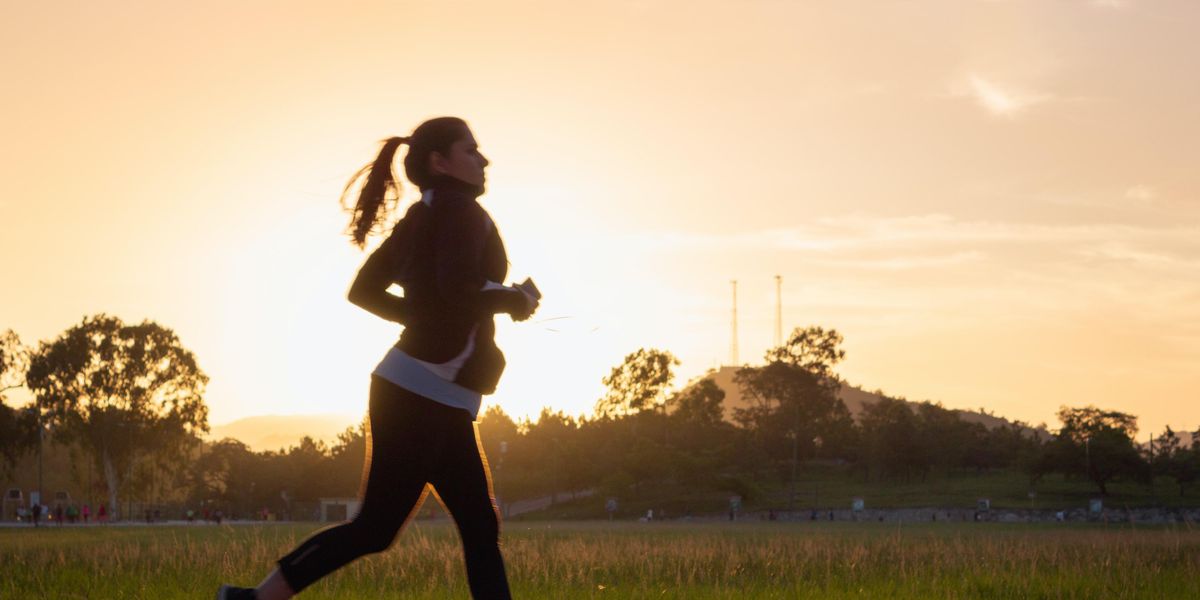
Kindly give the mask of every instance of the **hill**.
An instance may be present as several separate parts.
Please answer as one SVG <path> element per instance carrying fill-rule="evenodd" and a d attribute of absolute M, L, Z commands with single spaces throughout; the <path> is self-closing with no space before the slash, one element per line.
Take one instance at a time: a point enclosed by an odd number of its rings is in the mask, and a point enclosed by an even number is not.
<path fill-rule="evenodd" d="M 333 443 L 339 434 L 349 427 L 357 427 L 360 418 L 349 415 L 332 413 L 327 414 L 293 415 L 267 415 L 248 417 L 220 425 L 212 426 L 208 439 L 214 441 L 226 438 L 234 438 L 244 443 L 254 451 L 277 450 L 297 445 L 300 439 L 306 435 L 329 444 Z"/>
<path fill-rule="evenodd" d="M 725 421 L 733 422 L 734 408 L 744 408 L 748 406 L 748 401 L 742 397 L 740 390 L 734 380 L 734 376 L 741 369 L 738 367 L 723 366 L 700 379 L 711 378 L 726 395 L 723 404 Z M 843 383 L 838 395 L 845 404 L 853 417 L 858 419 L 866 405 L 873 404 L 885 397 L 881 391 L 870 392 L 849 384 Z M 1012 423 L 1003 418 L 981 412 L 956 409 L 952 409 L 964 422 L 979 423 L 990 429 Z"/>

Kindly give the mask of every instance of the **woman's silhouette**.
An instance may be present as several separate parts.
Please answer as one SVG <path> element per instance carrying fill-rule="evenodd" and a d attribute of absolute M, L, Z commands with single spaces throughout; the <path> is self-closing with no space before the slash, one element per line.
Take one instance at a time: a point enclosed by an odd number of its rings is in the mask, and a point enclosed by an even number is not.
<path fill-rule="evenodd" d="M 361 510 L 351 521 L 319 531 L 278 561 L 278 566 L 256 589 L 221 586 L 217 600 L 290 598 L 325 575 L 363 555 L 385 550 L 419 505 L 429 483 L 454 518 L 463 542 L 470 590 L 474 598 L 507 599 L 510 595 L 498 542 L 499 518 L 492 496 L 489 471 L 473 425 L 483 395 L 493 392 L 505 362 L 494 342 L 494 315 L 505 312 L 518 321 L 527 319 L 537 307 L 537 298 L 521 289 L 502 285 L 508 265 L 503 243 L 487 212 L 475 201 L 484 191 L 486 160 L 465 121 L 443 117 L 424 122 L 407 138 L 388 138 L 376 160 L 353 177 L 342 198 L 365 176 L 349 229 L 354 243 L 362 248 L 369 233 L 385 220 L 399 187 L 392 174 L 393 157 L 401 143 L 411 146 L 403 162 L 407 178 L 422 191 L 421 201 L 414 204 L 360 270 L 349 292 L 349 301 L 381 317 L 406 325 L 401 337 L 372 373 L 369 405 L 369 435 Z M 385 292 L 393 282 L 404 286 L 403 298 Z"/>

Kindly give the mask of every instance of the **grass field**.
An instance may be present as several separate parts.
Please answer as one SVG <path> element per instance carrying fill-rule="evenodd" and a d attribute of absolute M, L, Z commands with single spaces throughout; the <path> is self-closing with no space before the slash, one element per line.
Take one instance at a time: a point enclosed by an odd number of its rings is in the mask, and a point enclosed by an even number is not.
<path fill-rule="evenodd" d="M 1087 508 L 1090 499 L 1101 497 L 1094 484 L 1082 479 L 1049 474 L 1031 488 L 1037 495 L 1030 497 L 1031 486 L 1027 475 L 1015 470 L 997 470 L 980 473 L 937 474 L 927 478 L 868 480 L 844 468 L 808 466 L 801 470 L 797 481 L 795 507 L 802 512 L 814 506 L 824 509 L 849 509 L 853 497 L 865 498 L 867 508 L 921 508 L 974 509 L 979 498 L 989 498 L 994 509 L 1031 509 L 1051 511 Z M 650 509 L 678 517 L 689 510 L 695 514 L 720 514 L 727 509 L 730 490 L 706 489 L 683 485 L 647 485 L 636 495 L 622 494 L 618 516 L 636 518 Z M 1109 509 L 1167 508 L 1191 508 L 1200 506 L 1200 485 L 1191 485 L 1184 496 L 1168 478 L 1159 478 L 1154 487 L 1126 481 L 1112 482 L 1103 504 Z M 605 518 L 605 493 L 560 503 L 521 519 L 585 520 Z M 789 506 L 790 484 L 786 480 L 756 485 L 755 494 L 747 494 L 744 504 L 746 511 L 782 510 Z"/>
<path fill-rule="evenodd" d="M 510 579 L 517 598 L 1200 598 L 1200 530 L 1187 526 L 1157 528 L 1079 524 L 1029 525 L 978 524 L 788 523 L 589 523 L 506 523 L 503 535 Z M 0 598 L 99 599 L 211 598 L 219 582 L 256 583 L 278 557 L 318 527 L 314 524 L 278 525 L 0 529 Z M 468 598 L 460 549 L 453 525 L 441 522 L 411 524 L 388 552 L 361 559 L 315 585 L 301 597 L 319 599 L 414 598 Z"/>

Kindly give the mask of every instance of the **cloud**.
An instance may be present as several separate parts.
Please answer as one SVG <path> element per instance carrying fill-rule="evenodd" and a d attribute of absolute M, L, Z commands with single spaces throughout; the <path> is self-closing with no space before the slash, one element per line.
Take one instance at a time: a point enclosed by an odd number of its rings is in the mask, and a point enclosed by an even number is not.
<path fill-rule="evenodd" d="M 850 259 L 846 260 L 834 259 L 814 261 L 819 263 L 843 269 L 849 268 L 866 270 L 887 271 L 901 271 L 921 269 L 942 268 L 978 262 L 985 258 L 985 254 L 978 251 L 964 251 L 941 255 L 928 255 L 900 256 L 877 259 Z"/>
<path fill-rule="evenodd" d="M 1111 262 L 1119 262 L 1130 263 L 1143 267 L 1175 269 L 1200 269 L 1200 257 L 1189 257 L 1160 250 L 1156 251 L 1137 247 L 1125 242 L 1107 242 L 1080 249 L 1079 254 L 1084 257 L 1104 259 Z"/>
<path fill-rule="evenodd" d="M 1137 226 L 1118 223 L 1096 224 L 1049 224 L 962 220 L 943 214 L 884 217 L 860 214 L 820 218 L 802 226 L 730 233 L 644 232 L 627 234 L 618 243 L 648 251 L 699 253 L 797 253 L 799 259 L 814 264 L 889 271 L 966 265 L 987 260 L 989 264 L 1009 264 L 1017 267 L 1029 260 L 1083 265 L 1116 264 L 1138 267 L 1200 269 L 1200 226 Z"/>
<path fill-rule="evenodd" d="M 990 113 L 998 116 L 1011 117 L 1035 105 L 1052 99 L 1052 95 L 1026 91 L 1002 85 L 974 73 L 967 76 L 965 92 L 958 94 L 971 97 Z"/>
<path fill-rule="evenodd" d="M 1157 191 L 1152 187 L 1144 184 L 1140 184 L 1128 188 L 1125 193 L 1125 198 L 1132 200 L 1145 203 L 1157 199 Z"/>

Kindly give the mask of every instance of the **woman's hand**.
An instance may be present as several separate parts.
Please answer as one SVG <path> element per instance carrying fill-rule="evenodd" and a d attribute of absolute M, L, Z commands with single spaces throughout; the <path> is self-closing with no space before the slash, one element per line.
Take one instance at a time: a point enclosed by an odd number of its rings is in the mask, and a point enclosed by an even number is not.
<path fill-rule="evenodd" d="M 518 288 L 517 291 L 521 294 L 524 299 L 524 303 L 523 310 L 519 309 L 511 313 L 512 319 L 517 322 L 525 321 L 536 311 L 540 304 L 539 300 L 535 297 Z"/>

